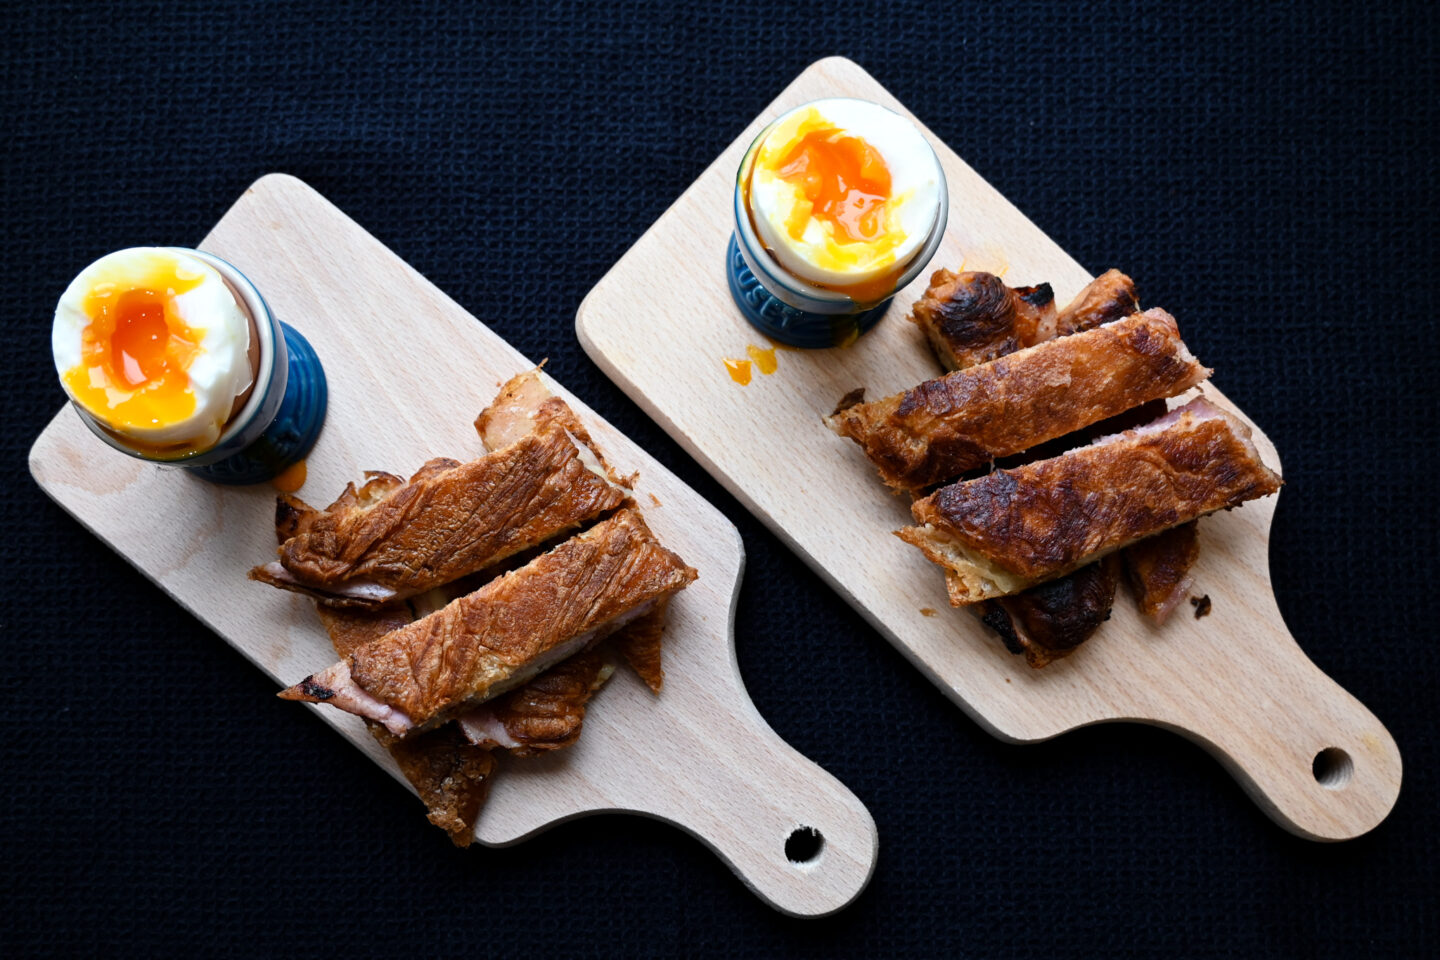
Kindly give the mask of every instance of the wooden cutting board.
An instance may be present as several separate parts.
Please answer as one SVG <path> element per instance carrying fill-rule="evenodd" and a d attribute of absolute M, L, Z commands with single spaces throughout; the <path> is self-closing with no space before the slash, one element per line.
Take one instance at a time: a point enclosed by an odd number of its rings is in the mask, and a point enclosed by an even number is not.
<path fill-rule="evenodd" d="M 930 270 L 899 293 L 883 322 L 851 347 L 817 351 L 780 350 L 777 371 L 741 386 L 728 377 L 723 358 L 746 358 L 748 345 L 769 346 L 742 318 L 728 292 L 724 270 L 735 172 L 744 151 L 764 125 L 792 106 L 823 97 L 857 97 L 912 116 L 865 71 L 844 58 L 830 58 L 810 66 L 742 133 L 591 291 L 577 314 L 577 332 L 587 352 L 607 374 L 956 703 L 996 736 L 1018 742 L 1040 741 L 1091 723 L 1129 719 L 1168 727 L 1198 742 L 1219 758 L 1270 816 L 1296 834 L 1316 840 L 1342 840 L 1369 831 L 1386 816 L 1398 796 L 1402 766 L 1395 742 L 1375 716 L 1310 662 L 1285 627 L 1271 587 L 1267 556 L 1275 497 L 1203 521 L 1195 593 L 1210 595 L 1214 612 L 1197 621 L 1187 606 L 1160 629 L 1143 620 L 1122 590 L 1111 620 L 1074 655 L 1037 672 L 1012 655 L 968 613 L 948 606 L 941 571 L 890 533 L 910 521 L 906 501 L 887 492 L 855 445 L 828 432 L 820 420 L 849 389 L 864 385 L 872 399 L 898 392 L 940 372 L 919 329 L 903 319 L 926 286 Z M 995 271 L 1015 287 L 1049 281 L 1063 306 L 1093 277 L 935 137 L 925 130 L 942 161 L 950 188 L 950 227 L 931 267 Z M 1256 442 L 1267 463 L 1280 468 L 1275 448 L 1258 428 Z M 1234 411 L 1218 390 L 1207 385 L 1204 395 Z M 1208 320 L 1181 316 L 1181 333 Z"/>
<path fill-rule="evenodd" d="M 699 572 L 699 579 L 671 603 L 665 645 L 665 686 L 657 698 L 623 667 L 592 701 L 579 743 L 540 760 L 504 762 L 475 832 L 482 844 L 510 845 L 559 822 L 596 812 L 634 812 L 672 822 L 702 839 L 762 899 L 789 915 L 818 916 L 839 910 L 860 894 L 872 873 L 877 853 L 877 830 L 865 806 L 837 780 L 782 741 L 759 715 L 745 691 L 735 659 L 732 620 L 744 558 L 739 534 L 720 512 L 568 392 L 561 389 L 620 473 L 639 471 L 636 495 L 654 532 Z M 534 365 L 305 184 L 285 175 L 260 179 L 239 199 L 200 246 L 238 266 L 261 289 L 276 315 L 308 337 L 325 366 L 330 388 L 329 412 L 300 496 L 324 505 L 365 468 L 408 474 L 434 455 L 468 459 L 483 452 L 471 422 L 507 378 Z M 223 487 L 119 455 L 96 440 L 67 405 L 32 446 L 29 466 L 37 482 L 56 502 L 283 687 L 336 659 L 309 600 L 246 580 L 246 570 L 275 556 L 272 487 Z M 404 783 L 393 763 L 357 719 L 332 708 L 310 707 L 321 718 Z M 809 827 L 822 837 L 819 855 L 797 864 L 785 854 L 791 833 Z M 277 699 L 275 710 L 299 709 Z"/>

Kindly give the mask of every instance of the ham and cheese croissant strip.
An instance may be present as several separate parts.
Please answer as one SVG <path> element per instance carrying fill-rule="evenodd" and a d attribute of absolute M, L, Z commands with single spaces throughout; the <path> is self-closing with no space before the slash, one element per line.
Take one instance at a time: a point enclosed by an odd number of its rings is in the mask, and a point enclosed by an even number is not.
<path fill-rule="evenodd" d="M 360 489 L 351 485 L 331 507 L 295 525 L 295 533 L 279 547 L 279 560 L 251 570 L 251 578 L 316 597 L 327 604 L 373 608 L 425 592 L 485 568 L 618 508 L 630 497 L 591 448 L 578 420 L 561 399 L 550 396 L 533 372 L 516 377 L 506 389 L 529 376 L 539 388 L 480 416 L 491 425 L 486 438 L 497 440 L 490 454 L 467 463 L 442 458 L 430 461 L 408 481 L 373 471 Z"/>
<path fill-rule="evenodd" d="M 282 698 L 326 703 L 381 724 L 395 736 L 404 737 L 438 726 L 513 688 L 650 612 L 696 577 L 695 571 L 657 542 L 636 511 L 625 509 L 517 569 L 446 605 L 443 609 L 353 651 L 350 656 L 279 694 Z"/>
<path fill-rule="evenodd" d="M 926 292 L 914 305 L 909 319 L 925 332 L 937 357 L 947 370 L 956 370 L 997 359 L 1055 336 L 1057 319 L 1052 288 L 1047 284 L 1026 288 L 1010 288 L 997 276 L 984 272 L 954 272 L 942 269 L 933 274 Z"/>
<path fill-rule="evenodd" d="M 1261 461 L 1245 424 L 1200 398 L 1145 426 L 1114 435 L 1056 457 L 945 487 L 912 505 L 914 523 L 897 534 L 945 569 L 951 604 L 958 606 L 1015 594 L 1035 584 L 1061 576 L 1125 546 L 1217 510 L 1276 492 L 1282 480 Z"/>
<path fill-rule="evenodd" d="M 837 410 L 825 421 L 835 433 L 855 440 L 892 488 L 916 492 L 1112 416 L 1148 401 L 1177 395 L 1206 379 L 1211 371 L 1200 364 L 1182 342 L 1174 318 L 1158 308 L 1074 335 L 1051 340 L 992 361 L 951 373 L 890 397 Z"/>

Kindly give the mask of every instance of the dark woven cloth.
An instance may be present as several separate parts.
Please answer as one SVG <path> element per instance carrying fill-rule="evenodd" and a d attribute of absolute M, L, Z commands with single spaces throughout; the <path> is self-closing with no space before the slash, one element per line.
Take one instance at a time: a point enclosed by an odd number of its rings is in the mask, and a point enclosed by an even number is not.
<path fill-rule="evenodd" d="M 1199 5 L 698 4 L 471 6 L 453 3 L 197 3 L 5 4 L 3 75 L 4 446 L 6 575 L 0 801 L 0 953 L 474 956 L 1121 956 L 1436 956 L 1437 934 L 1435 662 L 1437 321 L 1436 20 L 1431 4 Z M 717 503 L 741 527 L 749 557 L 736 630 L 741 668 L 758 708 L 784 738 L 846 782 L 873 812 L 881 834 L 879 867 L 867 892 L 843 914 L 817 922 L 785 919 L 762 904 L 698 841 L 663 824 L 617 815 L 572 823 L 511 849 L 455 851 L 401 788 L 302 710 L 276 702 L 272 684 L 46 499 L 26 474 L 25 451 L 62 400 L 46 348 L 53 305 L 72 273 L 104 251 L 142 243 L 195 244 L 248 184 L 270 170 L 301 176 L 472 311 Z M 1129 271 L 1147 302 L 1171 309 L 1222 388 L 1274 438 L 1286 471 L 1270 556 L 1281 609 L 1309 656 L 1389 725 L 1406 759 L 1406 785 L 1390 819 L 1366 838 L 1325 847 L 1284 834 L 1204 750 L 1162 730 L 1114 725 L 1023 748 L 994 741 L 914 670 L 599 373 L 573 339 L 573 311 L 590 286 L 787 82 L 815 59 L 838 52 L 858 61 L 1084 265 Z"/>

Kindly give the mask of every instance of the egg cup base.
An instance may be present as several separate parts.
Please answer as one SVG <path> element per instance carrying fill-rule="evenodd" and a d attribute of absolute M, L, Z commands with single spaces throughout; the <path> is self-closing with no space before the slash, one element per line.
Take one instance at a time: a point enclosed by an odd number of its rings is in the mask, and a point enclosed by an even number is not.
<path fill-rule="evenodd" d="M 821 349 L 847 345 L 872 328 L 883 318 L 891 302 L 889 298 L 874 307 L 854 313 L 826 314 L 808 312 L 785 303 L 772 295 L 755 275 L 742 254 L 736 237 L 731 234 L 726 257 L 726 272 L 730 292 L 743 317 L 753 326 L 772 339 L 790 346 L 811 349 Z"/>
<path fill-rule="evenodd" d="M 226 485 L 243 485 L 269 481 L 295 463 L 305 458 L 313 447 L 322 429 L 328 404 L 328 389 L 323 367 L 313 348 L 303 336 L 287 324 L 280 322 L 286 349 L 288 373 L 285 383 L 283 400 L 273 420 L 258 438 L 238 452 L 216 463 L 184 467 L 187 471 L 208 481 Z"/>

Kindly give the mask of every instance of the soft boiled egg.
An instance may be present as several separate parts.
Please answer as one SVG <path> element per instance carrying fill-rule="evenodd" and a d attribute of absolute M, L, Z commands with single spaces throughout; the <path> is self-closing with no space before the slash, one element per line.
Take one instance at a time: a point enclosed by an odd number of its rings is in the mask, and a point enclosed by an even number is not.
<path fill-rule="evenodd" d="M 876 104 L 852 99 L 825 99 L 801 106 L 778 118 L 757 148 L 748 189 L 749 206 L 758 236 L 783 267 L 805 281 L 840 290 L 872 288 L 871 292 L 887 295 L 894 289 L 873 289 L 898 276 L 927 240 L 939 214 L 943 176 L 934 152 L 912 122 Z"/>
<path fill-rule="evenodd" d="M 253 380 L 249 355 L 253 337 L 250 317 L 219 272 L 209 264 L 176 248 L 141 247 L 114 252 L 89 265 L 70 283 L 58 302 L 52 330 L 52 351 L 63 388 L 77 405 L 110 430 L 137 444 L 152 447 L 182 445 L 203 449 L 213 445 L 240 398 L 248 391 Z"/>

